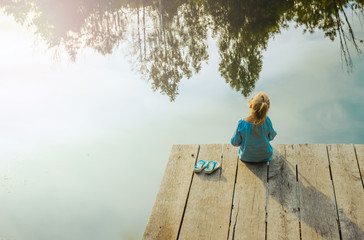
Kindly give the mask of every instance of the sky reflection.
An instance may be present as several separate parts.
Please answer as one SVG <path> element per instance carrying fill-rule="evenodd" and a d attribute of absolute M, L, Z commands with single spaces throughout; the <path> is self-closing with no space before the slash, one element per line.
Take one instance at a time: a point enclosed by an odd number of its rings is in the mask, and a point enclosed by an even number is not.
<path fill-rule="evenodd" d="M 0 238 L 21 240 L 64 239 L 137 239 L 141 237 L 161 181 L 172 144 L 215 143 L 228 143 L 239 118 L 248 114 L 247 99 L 230 88 L 218 71 L 219 53 L 214 40 L 208 38 L 210 62 L 189 80 L 181 81 L 179 88 L 180 94 L 172 104 L 168 97 L 152 90 L 151 84 L 141 79 L 131 68 L 129 60 L 120 52 L 124 51 L 121 47 L 106 57 L 87 49 L 82 51 L 77 62 L 70 62 L 65 58 L 55 59 L 42 40 L 36 38 L 32 31 L 19 26 L 12 19 L 1 14 L 0 41 L 0 62 L 0 109 L 2 113 L 0 142 L 2 149 L 0 156 Z M 348 74 L 341 61 L 339 43 L 324 39 L 320 33 L 302 35 L 302 29 L 291 27 L 269 41 L 267 50 L 263 54 L 263 68 L 254 91 L 266 91 L 271 99 L 271 109 L 269 114 L 278 133 L 274 143 L 364 143 L 364 107 L 362 103 L 364 88 L 364 60 L 353 54 L 354 68 L 353 73 Z M 358 37 L 364 38 L 360 24 L 356 23 Z"/>

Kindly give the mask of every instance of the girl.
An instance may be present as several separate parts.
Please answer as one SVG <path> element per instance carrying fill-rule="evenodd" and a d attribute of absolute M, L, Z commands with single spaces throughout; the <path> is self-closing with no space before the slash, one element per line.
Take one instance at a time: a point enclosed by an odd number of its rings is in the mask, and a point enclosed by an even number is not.
<path fill-rule="evenodd" d="M 269 142 L 273 140 L 276 135 L 277 134 L 273 128 L 271 121 L 267 115 L 270 105 L 270 101 L 266 93 L 260 92 L 253 96 L 253 98 L 249 101 L 250 115 L 239 121 L 236 131 L 231 140 L 232 145 L 240 147 L 239 152 L 239 157 L 241 161 L 248 162 L 269 162 L 273 153 L 273 150 Z"/>

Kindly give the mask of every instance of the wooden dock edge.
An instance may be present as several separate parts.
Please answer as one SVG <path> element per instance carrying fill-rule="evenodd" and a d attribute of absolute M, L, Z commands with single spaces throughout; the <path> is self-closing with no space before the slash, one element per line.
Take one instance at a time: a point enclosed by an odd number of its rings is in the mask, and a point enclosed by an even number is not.
<path fill-rule="evenodd" d="M 272 144 L 274 151 L 270 167 L 263 168 L 256 165 L 245 164 L 237 160 L 237 149 L 228 144 L 203 144 L 199 145 L 173 145 L 159 190 L 142 239 L 254 239 L 258 238 L 273 239 L 359 239 L 364 235 L 364 185 L 363 181 L 364 167 L 364 144 Z M 200 158 L 219 161 L 224 165 L 220 172 L 211 175 L 193 174 L 193 167 Z M 210 211 L 209 205 L 217 206 L 216 210 Z M 222 149 L 221 156 L 218 149 Z"/>
<path fill-rule="evenodd" d="M 173 145 L 171 152 L 165 171 L 153 208 L 144 233 L 143 239 L 177 239 L 178 234 L 183 217 L 193 177 L 193 170 L 199 151 L 199 145 Z"/>

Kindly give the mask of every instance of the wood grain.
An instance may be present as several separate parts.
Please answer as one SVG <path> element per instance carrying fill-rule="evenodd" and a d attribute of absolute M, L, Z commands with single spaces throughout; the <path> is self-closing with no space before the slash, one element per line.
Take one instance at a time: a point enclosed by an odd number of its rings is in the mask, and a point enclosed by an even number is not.
<path fill-rule="evenodd" d="M 267 164 L 247 164 L 238 160 L 237 153 L 238 149 L 230 145 L 208 145 L 174 145 L 164 175 L 154 206 L 144 233 L 143 239 L 245 239 L 307 239 L 340 239 L 340 233 L 343 239 L 364 239 L 364 191 L 361 177 L 364 173 L 364 144 L 338 144 L 328 145 L 318 144 L 307 144 L 291 145 L 284 144 L 274 145 L 274 154 L 269 168 L 268 191 L 266 193 L 267 175 Z M 222 168 L 211 175 L 193 173 L 194 163 L 199 159 L 220 161 Z M 268 212 L 266 225 L 266 209 L 268 195 Z M 335 210 L 334 189 L 338 210 Z M 222 146 L 223 146 L 223 157 L 221 158 Z M 296 161 L 298 174 L 296 174 Z"/>
<path fill-rule="evenodd" d="M 187 203 L 185 215 L 183 220 L 179 239 L 227 239 L 230 217 L 236 172 L 236 167 L 238 158 L 237 149 L 230 145 L 224 145 L 223 152 L 223 156 L 221 159 L 222 145 L 201 145 L 198 160 L 217 161 L 221 163 L 222 168 L 209 175 L 203 173 L 195 174 L 191 188 L 190 195 Z"/>
<path fill-rule="evenodd" d="M 232 220 L 230 228 L 229 239 L 233 239 L 237 240 L 242 239 L 265 239 L 265 218 L 266 213 L 265 209 L 266 205 L 266 187 L 267 167 L 266 163 L 244 163 L 239 160 L 235 192 L 235 196 L 232 216 Z"/>
<path fill-rule="evenodd" d="M 274 152 L 269 169 L 269 191 L 268 212 L 267 235 L 267 239 L 272 240 L 279 240 L 284 239 L 291 240 L 300 239 L 299 229 L 298 208 L 298 203 L 296 191 L 296 174 L 295 165 L 296 167 L 293 145 L 287 145 L 287 155 L 286 152 L 286 145 L 282 144 L 277 145 L 273 145 Z"/>
<path fill-rule="evenodd" d="M 364 233 L 364 193 L 360 178 L 360 176 L 355 154 L 353 145 L 349 144 L 338 144 L 336 145 L 329 145 L 328 150 L 334 184 L 339 215 L 342 234 L 342 239 L 363 239 Z"/>
<path fill-rule="evenodd" d="M 363 191 L 364 189 L 364 144 L 355 144 L 354 146 L 356 150 L 357 159 L 359 167 L 361 174 L 361 179 L 363 187 Z"/>
<path fill-rule="evenodd" d="M 302 239 L 340 239 L 338 225 L 336 219 L 336 213 L 330 174 L 329 164 L 326 145 L 322 144 L 298 144 L 297 149 L 298 181 L 299 181 L 300 197 Z"/>
<path fill-rule="evenodd" d="M 193 174 L 193 169 L 198 153 L 199 145 L 173 145 L 172 149 L 162 182 L 159 189 L 153 209 L 148 221 L 143 237 L 143 239 L 159 239 L 176 239 L 177 237 L 189 190 Z"/>

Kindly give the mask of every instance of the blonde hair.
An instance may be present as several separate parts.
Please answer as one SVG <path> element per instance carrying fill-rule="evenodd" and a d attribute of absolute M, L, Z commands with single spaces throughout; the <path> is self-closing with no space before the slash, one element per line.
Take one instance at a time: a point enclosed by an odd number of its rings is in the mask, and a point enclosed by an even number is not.
<path fill-rule="evenodd" d="M 249 101 L 251 105 L 251 114 L 254 118 L 254 123 L 253 121 L 254 126 L 254 131 L 256 127 L 262 124 L 266 119 L 267 114 L 270 107 L 270 100 L 268 96 L 265 92 L 260 92 L 256 94 L 255 94 L 251 100 Z"/>

